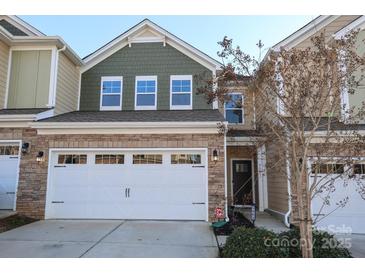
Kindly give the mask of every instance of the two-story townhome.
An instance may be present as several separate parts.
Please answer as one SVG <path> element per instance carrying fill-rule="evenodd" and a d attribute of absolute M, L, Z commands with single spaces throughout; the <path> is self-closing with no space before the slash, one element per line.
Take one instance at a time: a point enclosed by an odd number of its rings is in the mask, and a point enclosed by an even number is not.
<path fill-rule="evenodd" d="M 14 159 L 14 176 L 9 180 L 17 185 L 12 192 L 17 192 L 15 209 L 20 213 L 37 218 L 87 218 L 212 220 L 216 207 L 225 210 L 225 157 L 224 134 L 220 133 L 218 124 L 224 122 L 224 118 L 215 105 L 207 103 L 203 95 L 197 95 L 197 87 L 216 74 L 221 65 L 215 60 L 148 20 L 144 20 L 80 61 L 61 40 L 48 37 L 42 38 L 55 44 L 49 52 L 33 47 L 34 61 L 24 53 L 9 49 L 12 53 L 5 108 L 3 121 L 8 123 L 8 128 L 1 126 L 0 135 L 6 150 L 9 162 Z M 27 112 L 32 111 L 34 121 L 26 124 L 24 129 L 15 128 L 14 123 L 10 121 L 9 113 Z M 56 79 L 47 77 L 48 82 L 21 82 L 45 78 L 46 74 L 58 75 L 58 83 L 48 84 Z M 8 145 L 18 139 L 22 147 L 18 145 L 8 154 Z M 51 69 L 56 67 L 52 55 L 58 54 L 58 72 Z M 62 71 L 66 59 L 70 67 Z M 32 91 L 31 99 L 22 99 Z M 49 109 L 53 112 L 45 116 L 44 111 Z"/>
<path fill-rule="evenodd" d="M 37 195 L 34 190 L 30 193 L 18 191 L 20 197 L 18 206 L 16 206 L 16 191 L 22 189 L 22 184 L 17 183 L 25 180 L 25 184 L 33 183 L 40 187 L 36 180 L 38 175 L 31 172 L 27 166 L 22 167 L 27 154 L 32 155 L 36 152 L 34 147 L 36 135 L 36 131 L 29 128 L 30 122 L 77 109 L 79 80 L 80 76 L 79 67 L 83 62 L 60 37 L 53 37 L 47 36 L 15 16 L 0 16 L 0 209 L 17 209 L 21 211 L 23 207 L 35 211 L 27 205 L 22 206 L 21 202 L 28 201 L 32 197 L 37 200 Z"/>
<path fill-rule="evenodd" d="M 331 166 L 331 161 L 322 165 L 318 176 L 323 177 L 334 178 L 336 189 L 331 195 L 331 201 L 324 203 L 327 195 L 326 191 L 315 196 L 312 202 L 313 219 L 321 220 L 315 225 L 322 228 L 339 227 L 350 227 L 353 233 L 365 233 L 365 201 L 361 191 L 361 182 L 365 183 L 365 171 L 364 167 L 365 153 L 365 143 L 356 149 L 356 155 L 352 152 L 341 152 L 341 155 L 333 155 L 329 150 L 327 154 L 329 159 L 348 157 L 356 158 L 356 164 L 347 168 L 346 163 L 338 163 L 336 171 Z M 364 56 L 365 48 L 364 38 L 365 34 L 365 16 L 320 16 L 309 23 L 271 48 L 273 52 L 278 51 L 282 48 L 287 50 L 294 49 L 304 49 L 312 45 L 310 39 L 314 36 L 324 33 L 326 39 L 329 44 L 334 39 L 339 39 L 352 30 L 359 30 L 355 49 L 360 56 Z M 266 147 L 266 161 L 271 164 L 275 163 L 275 168 L 266 168 L 267 203 L 264 209 L 283 220 L 287 225 L 295 223 L 296 205 L 295 200 L 291 193 L 290 181 L 287 179 L 290 175 L 290 164 L 282 157 L 277 156 L 285 152 L 285 148 L 271 141 Z M 360 136 L 365 134 L 365 121 L 353 121 L 347 117 L 350 109 L 360 107 L 365 101 L 365 83 L 362 81 L 354 94 L 350 94 L 344 86 L 340 102 L 330 102 L 338 105 L 338 111 L 329 129 L 341 134 L 341 132 L 349 134 L 355 129 Z M 353 170 L 354 178 L 344 182 L 344 177 L 337 175 L 348 168 Z M 316 135 L 321 136 L 321 131 L 325 132 L 328 127 L 318 128 Z M 349 200 L 345 206 L 340 206 L 340 202 L 347 196 Z M 316 154 L 313 150 L 311 156 L 315 159 Z M 314 176 L 309 176 L 309 183 L 311 183 Z M 359 69 L 358 74 L 364 73 Z M 308 126 L 308 131 L 312 130 Z"/>
<path fill-rule="evenodd" d="M 256 130 L 256 107 L 260 104 L 253 93 L 245 89 L 245 78 L 228 86 L 232 100 L 222 104 L 215 101 L 209 105 L 204 95 L 197 92 L 199 87 L 220 71 L 220 63 L 149 20 L 144 20 L 81 60 L 61 38 L 46 36 L 16 17 L 0 16 L 0 103 L 3 108 L 0 113 L 0 208 L 12 209 L 31 217 L 42 219 L 62 218 L 129 219 L 216 220 L 217 209 L 222 209 L 225 218 L 229 206 L 255 205 L 259 211 L 267 211 L 289 225 L 293 208 L 286 174 L 267 168 L 267 164 L 275 162 L 280 148 L 274 144 L 258 146 L 254 139 L 261 139 Z M 320 16 L 272 48 L 304 46 L 312 36 L 325 28 L 329 38 L 353 28 L 364 27 L 363 16 Z M 354 220 L 364 220 L 362 205 L 355 200 L 354 205 L 330 221 L 350 222 L 356 231 L 365 232 L 365 224 Z M 348 94 L 343 100 L 350 106 L 364 100 Z M 285 163 L 276 163 L 280 171 L 289 169 Z M 222 134 L 222 126 L 229 130 Z M 345 126 L 339 122 L 336 126 Z"/>

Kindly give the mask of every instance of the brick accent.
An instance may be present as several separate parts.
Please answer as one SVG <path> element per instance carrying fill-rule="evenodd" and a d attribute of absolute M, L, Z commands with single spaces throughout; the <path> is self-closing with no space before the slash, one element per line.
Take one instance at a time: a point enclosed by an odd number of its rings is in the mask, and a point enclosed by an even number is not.
<path fill-rule="evenodd" d="M 32 129 L 0 129 L 0 139 L 21 139 L 25 142 L 30 142 L 30 149 L 29 153 L 22 155 L 21 159 L 17 198 L 17 211 L 22 214 L 35 218 L 44 219 L 49 152 L 49 148 L 208 148 L 208 176 L 209 218 L 210 222 L 214 220 L 214 208 L 219 207 L 224 208 L 224 139 L 222 135 L 214 134 L 192 134 L 164 135 L 155 134 L 147 135 L 37 135 L 36 131 Z M 211 158 L 212 152 L 215 148 L 219 149 L 220 156 L 216 164 Z M 44 151 L 45 155 L 45 161 L 40 163 L 36 162 L 36 156 L 39 151 Z"/>

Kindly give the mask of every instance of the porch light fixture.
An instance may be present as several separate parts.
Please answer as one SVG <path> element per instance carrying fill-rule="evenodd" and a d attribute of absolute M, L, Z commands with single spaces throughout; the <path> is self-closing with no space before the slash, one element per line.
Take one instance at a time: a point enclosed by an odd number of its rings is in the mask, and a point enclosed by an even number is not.
<path fill-rule="evenodd" d="M 41 162 L 44 161 L 44 152 L 43 151 L 39 151 L 36 158 L 37 162 Z"/>
<path fill-rule="evenodd" d="M 216 149 L 213 150 L 213 156 L 212 154 L 213 158 L 212 156 L 214 162 L 217 162 L 219 158 L 218 155 L 218 150 Z"/>
<path fill-rule="evenodd" d="M 27 143 L 23 143 L 21 148 L 21 152 L 25 154 L 26 153 L 28 153 L 29 147 L 29 143 L 25 142 Z"/>

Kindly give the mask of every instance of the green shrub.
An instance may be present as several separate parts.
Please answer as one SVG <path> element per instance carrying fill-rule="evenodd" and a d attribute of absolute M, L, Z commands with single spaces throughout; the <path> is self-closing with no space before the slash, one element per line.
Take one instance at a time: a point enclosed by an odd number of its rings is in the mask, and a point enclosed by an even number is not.
<path fill-rule="evenodd" d="M 276 247 L 266 243 L 270 243 L 278 236 L 274 233 L 265 229 L 259 228 L 247 228 L 241 227 L 236 229 L 235 229 L 233 233 L 229 236 L 225 245 L 221 253 L 222 257 L 229 258 L 278 258 L 283 257 L 284 253 L 282 251 L 280 247 Z"/>
<path fill-rule="evenodd" d="M 295 228 L 279 234 L 273 232 L 262 228 L 249 228 L 241 227 L 234 230 L 232 234 L 228 238 L 226 244 L 221 253 L 222 257 L 229 258 L 301 258 L 300 241 L 300 237 L 299 230 Z M 332 235 L 326 232 L 315 230 L 313 232 L 313 254 L 314 258 L 351 258 L 351 255 L 348 249 L 342 247 L 339 241 Z"/>
<path fill-rule="evenodd" d="M 328 233 L 323 231 L 313 230 L 313 258 L 351 258 L 351 255 L 348 249 L 342 247 L 339 241 L 332 235 Z M 281 233 L 279 236 L 281 245 L 281 249 L 283 250 L 287 257 L 292 258 L 297 258 L 301 257 L 300 242 L 300 236 L 299 229 L 295 228 L 285 232 Z"/>

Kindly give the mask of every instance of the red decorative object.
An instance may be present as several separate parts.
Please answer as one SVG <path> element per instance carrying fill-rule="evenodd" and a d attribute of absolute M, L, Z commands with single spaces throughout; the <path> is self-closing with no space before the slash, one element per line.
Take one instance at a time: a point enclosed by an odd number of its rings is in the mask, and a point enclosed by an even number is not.
<path fill-rule="evenodd" d="M 219 219 L 221 218 L 225 218 L 224 217 L 223 209 L 221 208 L 216 208 L 215 211 L 215 217 Z"/>

